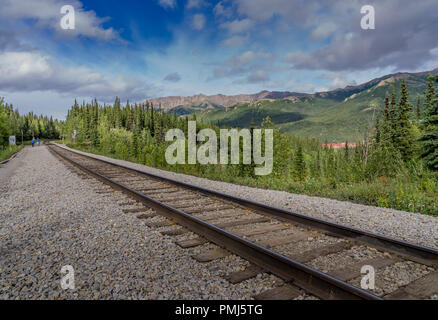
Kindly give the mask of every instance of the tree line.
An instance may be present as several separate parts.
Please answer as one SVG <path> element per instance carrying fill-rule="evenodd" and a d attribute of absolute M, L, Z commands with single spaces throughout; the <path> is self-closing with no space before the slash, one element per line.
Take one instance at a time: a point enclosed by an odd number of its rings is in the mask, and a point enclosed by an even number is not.
<path fill-rule="evenodd" d="M 62 121 L 54 120 L 52 116 L 50 118 L 42 115 L 38 116 L 32 112 L 22 115 L 20 115 L 19 111 L 15 109 L 12 104 L 5 103 L 3 98 L 0 98 L 0 146 L 3 147 L 8 145 L 9 141 L 9 136 L 16 136 L 16 142 L 20 144 L 22 139 L 25 141 L 33 138 L 50 139 L 57 139 L 59 138 L 62 125 Z"/>

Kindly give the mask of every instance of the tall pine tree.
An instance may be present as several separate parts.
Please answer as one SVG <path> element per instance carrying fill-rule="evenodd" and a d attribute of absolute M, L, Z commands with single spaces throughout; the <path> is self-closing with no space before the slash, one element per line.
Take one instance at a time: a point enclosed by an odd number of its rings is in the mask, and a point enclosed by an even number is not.
<path fill-rule="evenodd" d="M 435 92 L 433 96 L 429 97 L 429 100 L 424 113 L 424 133 L 420 139 L 423 143 L 421 158 L 423 158 L 426 164 L 431 170 L 438 171 L 438 92 Z M 429 84 L 433 81 L 438 82 L 438 76 L 429 76 Z M 432 85 L 432 91 L 430 87 L 429 88 L 430 92 L 433 92 L 433 83 Z"/>
<path fill-rule="evenodd" d="M 394 140 L 395 146 L 400 152 L 402 159 L 406 162 L 412 159 L 414 151 L 413 145 L 415 140 L 412 129 L 411 116 L 413 108 L 408 100 L 409 94 L 407 88 L 405 79 L 403 79 L 401 85 L 401 95 L 400 100 L 397 106 L 397 116 L 395 120 L 394 127 Z"/>
<path fill-rule="evenodd" d="M 421 118 L 421 99 L 419 95 L 417 98 L 416 114 L 416 117 L 419 122 Z"/>
<path fill-rule="evenodd" d="M 293 172 L 296 179 L 301 182 L 305 180 L 307 174 L 306 169 L 306 165 L 302 148 L 301 143 L 299 143 L 293 159 Z"/>

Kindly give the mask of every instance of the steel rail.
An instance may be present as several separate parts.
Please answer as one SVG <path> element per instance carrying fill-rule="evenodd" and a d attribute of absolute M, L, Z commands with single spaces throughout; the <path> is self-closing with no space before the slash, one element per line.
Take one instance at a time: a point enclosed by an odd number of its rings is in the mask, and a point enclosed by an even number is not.
<path fill-rule="evenodd" d="M 259 213 L 268 215 L 284 221 L 296 223 L 305 226 L 328 232 L 335 235 L 351 239 L 359 242 L 368 244 L 378 248 L 396 253 L 409 259 L 430 266 L 438 266 L 438 250 L 433 248 L 424 246 L 393 238 L 371 232 L 305 215 L 273 206 L 212 190 L 190 184 L 128 167 L 120 164 L 116 164 L 106 160 L 98 159 L 94 157 L 63 148 L 55 144 L 52 144 L 67 151 L 95 160 L 99 161 L 159 180 L 167 182 L 188 189 L 228 201 L 233 202 L 254 210 Z"/>
<path fill-rule="evenodd" d="M 206 238 L 210 241 L 238 255 L 263 269 L 268 271 L 318 297 L 323 299 L 374 300 L 383 300 L 383 299 L 371 293 L 307 266 L 299 262 L 249 241 L 225 230 L 217 227 L 200 219 L 150 197 L 127 186 L 117 182 L 71 159 L 51 148 L 53 152 L 62 158 L 105 183 L 135 198 L 146 205 L 156 210 L 156 212 L 175 221 L 179 224 Z M 92 158 L 94 160 L 99 161 L 101 160 Z"/>

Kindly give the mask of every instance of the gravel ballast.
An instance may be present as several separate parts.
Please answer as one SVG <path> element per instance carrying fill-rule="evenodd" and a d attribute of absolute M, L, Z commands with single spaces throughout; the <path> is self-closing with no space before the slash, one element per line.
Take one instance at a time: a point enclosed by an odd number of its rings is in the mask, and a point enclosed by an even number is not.
<path fill-rule="evenodd" d="M 268 190 L 249 187 L 223 182 L 210 180 L 183 174 L 170 172 L 130 162 L 87 153 L 63 146 L 64 148 L 99 159 L 102 159 L 142 171 L 162 176 L 233 195 L 286 209 L 317 218 L 357 228 L 438 249 L 438 218 L 418 213 L 412 213 L 403 211 L 364 205 L 318 197 L 294 194 L 282 191 Z"/>
<path fill-rule="evenodd" d="M 196 262 L 191 256 L 216 246 L 210 244 L 190 249 L 182 249 L 175 244 L 175 238 L 161 235 L 160 228 L 150 228 L 145 225 L 151 219 L 138 219 L 135 214 L 125 214 L 121 209 L 135 207 L 139 205 L 118 205 L 132 201 L 124 195 L 93 179 L 82 179 L 63 162 L 53 156 L 45 146 L 23 149 L 19 157 L 20 165 L 8 179 L 1 182 L 4 191 L 0 194 L 0 299 L 248 299 L 257 294 L 282 284 L 281 280 L 274 276 L 263 273 L 252 279 L 233 285 L 223 278 L 225 274 L 247 266 L 248 262 L 233 255 L 204 264 Z M 61 268 L 69 264 L 74 268 L 75 289 L 62 290 L 60 282 L 62 275 Z M 8 166 L 19 160 L 14 159 Z M 6 166 L 0 170 L 9 170 Z M 193 236 L 190 232 L 186 237 Z"/>

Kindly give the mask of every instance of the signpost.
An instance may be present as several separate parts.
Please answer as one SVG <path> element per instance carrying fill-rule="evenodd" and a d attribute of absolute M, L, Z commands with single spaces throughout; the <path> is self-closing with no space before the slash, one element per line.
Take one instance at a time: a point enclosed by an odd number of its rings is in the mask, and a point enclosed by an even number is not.
<path fill-rule="evenodd" d="M 14 136 L 9 136 L 9 145 L 16 145 L 16 137 Z"/>

